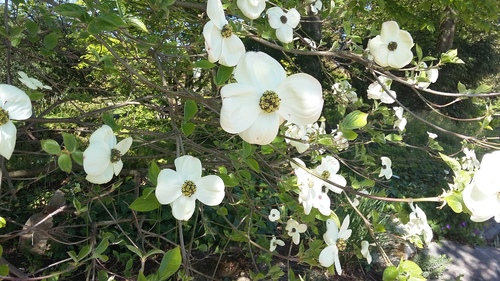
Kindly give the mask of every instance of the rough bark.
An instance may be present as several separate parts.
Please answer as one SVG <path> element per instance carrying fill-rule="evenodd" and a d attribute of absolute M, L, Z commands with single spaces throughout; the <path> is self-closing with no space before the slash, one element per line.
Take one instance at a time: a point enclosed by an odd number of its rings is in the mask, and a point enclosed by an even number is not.
<path fill-rule="evenodd" d="M 438 41 L 437 43 L 436 50 L 437 54 L 445 52 L 452 48 L 455 34 L 455 30 L 457 21 L 457 13 L 454 9 L 450 7 L 446 7 L 443 12 L 440 24 Z"/>

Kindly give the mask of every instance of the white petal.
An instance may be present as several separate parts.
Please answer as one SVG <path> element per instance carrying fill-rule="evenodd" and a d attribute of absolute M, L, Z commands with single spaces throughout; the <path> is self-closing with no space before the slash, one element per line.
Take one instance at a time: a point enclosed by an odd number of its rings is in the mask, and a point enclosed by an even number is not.
<path fill-rule="evenodd" d="M 329 267 L 334 264 L 335 258 L 338 254 L 338 248 L 334 245 L 330 245 L 321 251 L 321 252 L 319 256 L 319 261 L 321 265 L 325 267 Z"/>
<path fill-rule="evenodd" d="M 238 0 L 237 3 L 238 8 L 242 11 L 244 15 L 250 19 L 256 19 L 260 17 L 266 6 L 265 0 Z"/>
<path fill-rule="evenodd" d="M 293 41 L 293 29 L 289 26 L 287 25 L 283 25 L 276 29 L 276 36 L 278 40 L 284 43 L 289 43 Z"/>
<path fill-rule="evenodd" d="M 262 110 L 259 105 L 259 102 L 261 94 L 257 92 L 255 88 L 249 85 L 240 83 L 233 83 L 224 86 L 221 90 L 222 103 L 223 102 L 220 115 L 220 123 L 222 128 L 227 132 L 234 134 L 239 133 L 249 128 L 255 121 Z"/>
<path fill-rule="evenodd" d="M 219 63 L 226 66 L 235 66 L 238 62 L 243 54 L 245 54 L 245 47 L 241 39 L 234 34 L 233 34 L 228 38 L 222 38 L 222 49 L 221 56 L 219 60 Z"/>
<path fill-rule="evenodd" d="M 402 49 L 404 48 L 398 46 L 398 48 L 397 49 L 393 51 L 389 51 L 387 59 L 388 65 L 394 68 L 401 68 L 405 66 L 410 63 L 413 58 L 413 55 L 410 49 Z"/>
<path fill-rule="evenodd" d="M 1 126 L 0 127 L 0 154 L 8 160 L 9 160 L 13 152 L 15 147 L 17 134 L 17 130 L 14 124 L 9 120 L 8 122 Z"/>
<path fill-rule="evenodd" d="M 131 137 L 127 137 L 129 138 L 124 139 L 117 144 L 114 148 L 120 151 L 121 155 L 123 156 L 130 148 L 132 144 L 133 140 Z"/>
<path fill-rule="evenodd" d="M 341 275 L 342 274 L 342 270 L 338 254 L 338 253 L 337 251 L 337 255 L 334 256 L 335 267 L 335 271 L 336 270 L 338 275 Z"/>
<path fill-rule="evenodd" d="M 111 128 L 107 125 L 104 125 L 98 129 L 91 135 L 90 139 L 90 143 L 94 142 L 98 142 L 100 141 L 106 143 L 108 147 L 110 150 L 116 146 L 117 141 L 115 136 Z"/>
<path fill-rule="evenodd" d="M 261 112 L 253 124 L 249 128 L 244 131 L 239 133 L 241 138 L 249 143 L 254 144 L 265 145 L 271 143 L 274 139 L 277 136 L 280 124 L 280 119 L 277 113 L 278 112 L 270 113 Z"/>
<path fill-rule="evenodd" d="M 313 123 L 317 121 L 321 114 L 324 102 L 322 94 L 322 88 L 320 83 L 315 78 L 308 74 L 300 73 L 287 77 L 276 90 L 276 92 L 282 100 L 279 111 L 280 115 L 286 120 L 299 125 L 305 125 Z"/>
<path fill-rule="evenodd" d="M 220 204 L 224 198 L 225 194 L 225 186 L 223 180 L 219 176 L 213 175 L 209 175 L 198 179 L 195 183 L 197 188 L 195 193 L 193 196 L 204 204 L 210 206 L 216 206 Z"/>
<path fill-rule="evenodd" d="M 413 41 L 413 40 L 409 32 L 402 30 L 400 32 L 399 30 L 398 37 L 396 42 L 398 45 L 398 49 L 401 48 L 408 50 L 412 48 L 414 44 Z"/>
<path fill-rule="evenodd" d="M 176 200 L 171 203 L 173 216 L 178 220 L 184 220 L 186 221 L 190 219 L 194 212 L 195 208 L 195 201 L 194 197 L 188 197 L 182 195 L 182 196 L 178 197 Z"/>
<path fill-rule="evenodd" d="M 273 8 L 269 8 L 266 13 L 268 17 L 268 19 L 270 26 L 274 29 L 276 29 L 283 25 L 281 21 L 281 16 L 284 16 L 285 14 L 283 10 L 279 7 L 271 7 Z"/>
<path fill-rule="evenodd" d="M 168 204 L 172 202 L 178 198 L 182 195 L 181 188 L 185 181 L 176 171 L 169 169 L 165 169 L 160 171 L 157 180 L 157 186 L 155 192 L 156 197 L 161 204 Z"/>
<path fill-rule="evenodd" d="M 95 141 L 90 143 L 89 147 L 84 151 L 83 156 L 83 163 L 84 169 L 87 174 L 94 175 L 99 175 L 103 173 L 111 164 L 110 160 L 111 154 L 111 150 L 105 142 L 101 141 Z"/>
<path fill-rule="evenodd" d="M 174 161 L 177 173 L 181 176 L 184 181 L 189 180 L 194 182 L 201 178 L 202 172 L 202 165 L 199 159 L 189 155 L 185 155 L 175 159 Z"/>
<path fill-rule="evenodd" d="M 380 35 L 382 42 L 386 43 L 387 44 L 393 41 L 396 42 L 400 31 L 398 24 L 394 21 L 387 21 L 382 24 L 381 32 Z"/>
<path fill-rule="evenodd" d="M 300 20 L 300 15 L 298 11 L 294 8 L 291 9 L 286 13 L 287 21 L 286 25 L 291 26 L 289 27 L 294 28 L 299 24 Z"/>
<path fill-rule="evenodd" d="M 234 71 L 234 77 L 238 82 L 254 86 L 258 91 L 260 97 L 266 90 L 270 90 L 274 91 L 286 78 L 286 73 L 284 69 L 278 61 L 265 53 L 261 52 L 246 52 L 240 59 Z"/>
<path fill-rule="evenodd" d="M 292 236 L 293 243 L 296 245 L 298 245 L 300 242 L 300 234 L 297 232 L 295 232 Z"/>
<path fill-rule="evenodd" d="M 89 174 L 86 176 L 86 180 L 93 183 L 98 184 L 103 184 L 108 182 L 112 179 L 113 175 L 113 168 L 111 163 L 109 163 L 108 167 L 100 174 Z"/>
<path fill-rule="evenodd" d="M 227 23 L 227 19 L 226 21 L 225 16 L 222 4 L 220 0 L 208 0 L 207 3 L 207 14 L 208 16 L 221 31 L 223 27 Z"/>
<path fill-rule="evenodd" d="M 208 60 L 211 62 L 216 62 L 220 59 L 222 52 L 222 40 L 223 38 L 221 34 L 221 30 L 216 26 L 213 21 L 210 21 L 205 24 L 203 31 L 203 35 L 205 39 L 205 48 L 208 54 Z"/>
<path fill-rule="evenodd" d="M 30 118 L 32 114 L 32 109 L 31 102 L 29 98 L 25 92 L 14 86 L 5 84 L 0 84 L 0 108 L 1 108 L 9 112 L 9 118 L 15 120 L 24 120 Z"/>
<path fill-rule="evenodd" d="M 379 44 L 379 45 L 370 49 L 370 53 L 374 56 L 374 61 L 379 65 L 383 67 L 389 66 L 388 59 L 389 55 L 391 52 L 386 44 Z"/>
<path fill-rule="evenodd" d="M 112 163 L 113 171 L 116 176 L 118 176 L 121 171 L 123 167 L 123 163 L 120 159 L 118 162 L 114 163 Z"/>

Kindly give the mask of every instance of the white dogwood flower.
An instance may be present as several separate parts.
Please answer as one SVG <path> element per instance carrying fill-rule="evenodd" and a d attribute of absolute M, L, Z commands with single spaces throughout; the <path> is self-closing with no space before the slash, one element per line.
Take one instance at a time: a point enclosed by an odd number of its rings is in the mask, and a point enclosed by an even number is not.
<path fill-rule="evenodd" d="M 108 182 L 112 179 L 113 175 L 118 175 L 122 169 L 123 165 L 121 158 L 130 148 L 132 141 L 131 137 L 124 139 L 118 143 L 116 137 L 111 129 L 108 125 L 104 125 L 98 129 L 91 135 L 88 148 L 83 152 L 83 163 L 84 169 L 87 174 L 86 179 L 90 182 L 98 184 L 103 184 Z"/>
<path fill-rule="evenodd" d="M 210 19 L 210 21 L 206 23 L 203 29 L 203 35 L 205 39 L 205 47 L 208 53 L 208 60 L 211 62 L 218 62 L 223 65 L 228 66 L 235 66 L 238 62 L 240 58 L 245 52 L 245 47 L 240 38 L 233 34 L 231 25 L 228 22 L 225 17 L 224 11 L 220 0 L 207 0 L 207 14 Z"/>
<path fill-rule="evenodd" d="M 288 231 L 288 235 L 293 238 L 292 239 L 294 244 L 297 245 L 300 243 L 300 234 L 305 232 L 307 229 L 307 225 L 305 224 L 299 224 L 296 220 L 292 219 L 287 220 L 286 230 Z"/>
<path fill-rule="evenodd" d="M 381 156 L 382 166 L 381 170 L 379 176 L 380 177 L 386 177 L 384 178 L 389 179 L 391 178 L 393 174 L 391 166 L 392 166 L 392 162 L 390 158 L 383 156 L 382 158 Z"/>
<path fill-rule="evenodd" d="M 323 5 L 321 0 L 309 0 L 311 13 L 314 15 L 317 15 L 322 9 Z M 335 6 L 333 5 L 335 4 L 332 0 L 331 3 L 331 5 Z M 331 8 L 333 8 L 332 6 Z"/>
<path fill-rule="evenodd" d="M 370 245 L 368 241 L 364 240 L 361 243 L 361 253 L 366 260 L 367 260 L 368 264 L 370 264 L 372 260 L 371 253 L 370 255 L 369 247 Z"/>
<path fill-rule="evenodd" d="M 349 214 L 344 219 L 339 230 L 337 223 L 334 220 L 330 219 L 327 220 L 327 231 L 324 233 L 323 238 L 328 247 L 322 250 L 319 256 L 319 261 L 321 265 L 325 267 L 329 267 L 335 263 L 335 269 L 339 275 L 343 274 L 339 258 L 339 251 L 345 251 L 347 244 L 347 239 L 352 235 L 352 230 L 348 229 L 349 225 Z"/>
<path fill-rule="evenodd" d="M 285 120 L 298 125 L 306 125 L 316 122 L 320 116 L 323 105 L 322 88 L 320 83 L 312 76 L 304 73 L 294 74 L 287 77 L 284 69 L 275 59 L 262 52 L 247 52 L 241 58 L 234 71 L 234 77 L 237 82 L 226 85 L 221 89 L 222 105 L 220 117 L 221 127 L 227 132 L 234 134 L 239 134 L 241 138 L 249 143 L 263 145 L 271 143 L 277 135 L 280 126 Z"/>
<path fill-rule="evenodd" d="M 498 168 L 500 165 L 500 149 L 491 153 L 485 154 L 482 159 L 479 169 L 475 173 L 472 181 L 463 191 L 462 196 L 464 203 L 471 212 L 471 220 L 477 222 L 482 222 L 494 217 L 495 220 L 500 223 L 500 176 Z"/>
<path fill-rule="evenodd" d="M 17 129 L 11 120 L 25 120 L 31 117 L 32 113 L 32 107 L 30 99 L 25 92 L 14 86 L 6 84 L 0 84 L 0 154 L 8 160 L 11 156 L 15 147 L 17 135 Z"/>
<path fill-rule="evenodd" d="M 199 159 L 189 155 L 185 155 L 175 159 L 174 163 L 177 170 L 167 169 L 161 170 L 158 176 L 157 185 L 155 192 L 156 197 L 161 204 L 171 204 L 173 216 L 178 220 L 189 220 L 195 211 L 196 199 L 204 204 L 210 206 L 216 206 L 221 203 L 225 195 L 225 186 L 223 180 L 218 176 L 214 175 L 210 175 L 202 177 L 202 165 Z"/>
<path fill-rule="evenodd" d="M 313 139 L 321 134 L 325 134 L 324 123 L 321 126 L 317 123 L 305 125 L 299 125 L 288 123 L 285 124 L 288 128 L 285 133 L 286 138 L 285 140 L 297 149 L 297 152 L 302 153 L 309 149 L 310 145 L 309 140 Z M 296 141 L 301 140 L 303 141 Z"/>
<path fill-rule="evenodd" d="M 368 48 L 376 63 L 383 67 L 389 66 L 395 68 L 401 68 L 410 63 L 413 57 L 413 54 L 411 50 L 414 44 L 411 35 L 406 31 L 400 30 L 396 21 L 390 21 L 382 23 L 381 33 L 368 41 Z"/>
<path fill-rule="evenodd" d="M 294 8 L 290 9 L 286 13 L 279 7 L 272 7 L 267 10 L 266 15 L 267 13 L 269 23 L 272 28 L 276 30 L 276 36 L 281 42 L 285 43 L 289 43 L 293 41 L 293 29 L 299 24 L 300 20 L 300 15 L 298 11 Z"/>
<path fill-rule="evenodd" d="M 33 90 L 38 90 L 36 89 L 41 88 L 50 90 L 53 89 L 49 86 L 45 85 L 37 79 L 29 77 L 25 72 L 19 71 L 18 74 L 20 77 L 18 78 L 20 82 L 22 82 L 24 85 Z"/>
<path fill-rule="evenodd" d="M 266 0 L 237 0 L 237 5 L 244 15 L 250 19 L 256 19 L 260 17 L 266 6 Z"/>
<path fill-rule="evenodd" d="M 271 252 L 275 251 L 276 247 L 279 246 L 283 246 L 285 245 L 284 241 L 280 239 L 276 239 L 276 238 L 273 234 L 271 241 L 270 240 L 270 245 L 269 249 Z"/>
<path fill-rule="evenodd" d="M 394 123 L 394 128 L 398 128 L 399 131 L 403 131 L 404 130 L 407 123 L 407 119 L 403 117 L 404 110 L 402 106 L 401 108 L 400 106 L 398 107 L 393 107 L 393 109 L 395 112 L 396 117 L 398 118 Z"/>
<path fill-rule="evenodd" d="M 279 220 L 280 219 L 280 215 L 281 215 L 279 210 L 275 209 L 272 209 L 270 212 L 269 216 L 268 217 L 269 221 L 274 222 Z"/>
<path fill-rule="evenodd" d="M 381 84 L 380 84 L 376 81 L 370 84 L 367 90 L 368 95 L 366 96 L 370 99 L 375 99 L 379 100 L 383 103 L 385 103 L 390 104 L 395 102 L 394 98 L 397 98 L 396 92 L 390 89 L 391 83 L 392 85 L 392 80 L 388 78 L 385 76 L 379 76 L 378 78 L 382 84 L 384 84 L 388 90 L 391 95 L 388 94 L 384 89 Z"/>
<path fill-rule="evenodd" d="M 416 204 L 410 203 L 410 208 L 411 206 L 412 211 L 409 216 L 409 222 L 404 226 L 408 236 L 420 235 L 424 237 L 424 242 L 428 245 L 431 241 L 433 237 L 432 229 L 428 223 L 426 215 L 421 208 L 419 208 Z"/>
<path fill-rule="evenodd" d="M 337 159 L 332 156 L 326 156 L 321 158 L 321 164 L 317 166 L 314 170 L 315 173 L 321 177 L 334 183 L 340 186 L 345 187 L 347 183 L 346 179 L 341 175 L 337 174 L 340 169 L 340 163 Z M 343 190 L 341 188 L 332 184 L 325 182 L 321 180 L 317 179 L 320 185 L 326 187 L 330 190 L 336 193 L 340 194 Z"/>
<path fill-rule="evenodd" d="M 318 209 L 319 212 L 328 217 L 331 213 L 330 205 L 331 201 L 326 192 L 323 192 L 322 187 L 322 181 L 315 177 L 305 170 L 292 163 L 292 167 L 296 170 L 294 170 L 297 177 L 297 183 L 300 190 L 298 200 L 303 206 L 305 215 L 308 215 L 311 211 L 313 207 Z M 305 167 L 305 163 L 301 160 L 297 158 L 293 159 Z"/>

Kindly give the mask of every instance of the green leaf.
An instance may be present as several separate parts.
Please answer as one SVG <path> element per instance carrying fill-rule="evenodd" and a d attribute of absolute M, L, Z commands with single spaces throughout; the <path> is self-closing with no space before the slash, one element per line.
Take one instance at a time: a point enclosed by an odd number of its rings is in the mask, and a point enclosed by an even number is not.
<path fill-rule="evenodd" d="M 71 3 L 67 3 L 56 6 L 54 10 L 62 16 L 74 17 L 72 18 L 78 18 L 85 14 L 86 14 L 86 9 L 83 7 L 79 5 Z"/>
<path fill-rule="evenodd" d="M 245 159 L 245 163 L 254 171 L 258 173 L 260 172 L 260 168 L 258 163 L 255 159 L 251 158 L 247 158 L 249 159 Z"/>
<path fill-rule="evenodd" d="M 149 251 L 145 254 L 144 253 L 143 259 L 145 259 L 153 255 L 161 254 L 165 254 L 163 253 L 165 252 L 159 249 L 153 249 Z"/>
<path fill-rule="evenodd" d="M 165 280 L 167 279 L 177 272 L 180 267 L 182 260 L 182 259 L 180 251 L 180 247 L 176 247 L 166 252 L 162 259 L 158 272 L 159 280 Z"/>
<path fill-rule="evenodd" d="M 185 102 L 184 109 L 184 121 L 186 121 L 186 122 L 190 120 L 195 116 L 198 111 L 198 107 L 195 101 L 193 100 L 188 100 Z"/>
<path fill-rule="evenodd" d="M 0 276 L 8 276 L 9 274 L 9 269 L 8 265 L 5 264 L 1 264 L 0 267 Z"/>
<path fill-rule="evenodd" d="M 28 32 L 31 36 L 36 35 L 39 30 L 39 28 L 38 24 L 33 21 L 27 21 L 25 25 Z"/>
<path fill-rule="evenodd" d="M 68 251 L 67 253 L 74 262 L 77 263 L 79 261 L 75 251 Z"/>
<path fill-rule="evenodd" d="M 447 165 L 456 173 L 461 170 L 461 166 L 459 162 L 455 159 L 444 154 L 440 153 L 439 154 L 440 156 Z"/>
<path fill-rule="evenodd" d="M 204 69 L 210 69 L 215 67 L 217 65 L 207 60 L 200 60 L 195 62 L 195 66 Z"/>
<path fill-rule="evenodd" d="M 126 22 L 130 25 L 133 26 L 146 33 L 148 33 L 148 30 L 146 26 L 142 20 L 136 17 L 130 16 L 128 16 L 124 18 L 125 22 Z"/>
<path fill-rule="evenodd" d="M 187 136 L 191 135 L 193 133 L 195 126 L 195 124 L 190 122 L 182 122 L 181 127 L 182 132 Z"/>
<path fill-rule="evenodd" d="M 394 266 L 390 266 L 386 268 L 383 273 L 383 281 L 394 281 L 398 277 L 399 273 L 398 269 Z"/>
<path fill-rule="evenodd" d="M 397 134 L 390 134 L 386 136 L 385 135 L 385 139 L 392 142 L 401 142 L 402 140 L 402 136 L 401 136 Z"/>
<path fill-rule="evenodd" d="M 233 67 L 229 67 L 221 65 L 220 65 L 217 72 L 215 79 L 215 84 L 218 85 L 222 85 L 229 79 L 232 74 L 233 70 Z"/>
<path fill-rule="evenodd" d="M 59 34 L 52 32 L 44 37 L 43 41 L 45 49 L 50 50 L 54 49 L 57 45 L 59 37 Z"/>
<path fill-rule="evenodd" d="M 416 49 L 416 50 L 418 61 L 421 61 L 423 56 L 421 47 L 417 44 L 415 45 Z"/>
<path fill-rule="evenodd" d="M 72 169 L 72 164 L 71 157 L 67 154 L 61 154 L 58 158 L 58 165 L 61 170 L 67 173 L 70 173 Z"/>
<path fill-rule="evenodd" d="M 0 216 L 0 228 L 2 228 L 6 226 L 6 222 L 5 218 L 4 218 Z M 1 248 L 0 250 L 0 258 L 1 256 Z"/>
<path fill-rule="evenodd" d="M 349 130 L 358 129 L 363 127 L 367 124 L 367 120 L 368 114 L 357 110 L 350 113 L 346 116 L 344 118 L 341 123 L 341 130 Z"/>
<path fill-rule="evenodd" d="M 467 90 L 464 84 L 459 81 L 457 85 L 457 90 L 458 88 L 459 93 L 466 93 L 467 91 Z"/>
<path fill-rule="evenodd" d="M 39 91 L 33 90 L 34 91 L 30 91 L 26 93 L 29 97 L 31 101 L 37 101 L 43 98 L 44 96 L 44 94 L 43 93 Z"/>
<path fill-rule="evenodd" d="M 59 155 L 62 153 L 60 145 L 55 140 L 49 139 L 45 139 L 47 140 L 41 140 L 41 145 L 43 150 L 48 153 L 52 155 Z"/>
<path fill-rule="evenodd" d="M 351 141 L 356 139 L 358 135 L 357 133 L 351 130 L 347 130 L 345 131 L 343 130 L 342 132 L 344 137 L 348 140 Z"/>
<path fill-rule="evenodd" d="M 77 142 L 75 137 L 74 135 L 63 132 L 62 134 L 63 138 L 63 142 L 65 147 L 69 152 L 73 152 L 75 151 L 77 146 Z"/>
<path fill-rule="evenodd" d="M 228 211 L 227 208 L 223 207 L 221 207 L 217 210 L 216 214 L 217 212 L 217 215 L 222 216 L 226 216 L 228 215 Z"/>
<path fill-rule="evenodd" d="M 109 242 L 107 238 L 104 238 L 98 246 L 94 249 L 93 256 L 95 257 L 102 254 L 108 247 L 109 246 Z"/>
<path fill-rule="evenodd" d="M 136 211 L 143 212 L 151 211 L 156 209 L 160 207 L 161 205 L 157 199 L 155 193 L 150 191 L 155 189 L 153 188 L 146 188 L 144 191 L 142 196 L 133 201 L 129 208 Z"/>
<path fill-rule="evenodd" d="M 160 169 L 155 161 L 152 161 L 148 170 L 148 179 L 152 184 L 156 186 L 157 184 L 157 179 L 160 172 Z"/>
<path fill-rule="evenodd" d="M 451 195 L 447 196 L 444 198 L 447 203 L 450 207 L 455 213 L 461 213 L 463 210 L 463 201 L 462 196 L 458 193 L 452 193 Z"/>
<path fill-rule="evenodd" d="M 88 32 L 92 34 L 97 34 L 103 31 L 107 31 L 108 32 L 116 30 L 122 27 L 126 27 L 127 25 L 120 17 L 114 14 L 103 14 L 94 19 L 89 23 L 88 28 Z"/>
<path fill-rule="evenodd" d="M 482 84 L 474 90 L 475 95 L 476 94 L 483 93 L 487 93 L 491 92 L 492 88 L 492 86 L 484 84 Z"/>
<path fill-rule="evenodd" d="M 92 249 L 91 249 L 90 245 L 87 245 L 83 247 L 80 249 L 77 259 L 78 259 L 78 261 L 84 260 L 83 259 L 90 254 Z"/>
<path fill-rule="evenodd" d="M 71 155 L 74 161 L 81 166 L 83 166 L 83 152 L 81 151 L 75 151 L 71 153 Z"/>
<path fill-rule="evenodd" d="M 114 118 L 112 114 L 110 113 L 104 113 L 102 117 L 104 124 L 105 124 L 111 127 L 112 130 L 115 131 L 119 130 L 122 127 L 116 123 Z"/>
<path fill-rule="evenodd" d="M 129 250 L 137 255 L 142 259 L 143 255 L 143 254 L 140 250 L 135 247 L 130 245 L 126 245 L 126 246 Z"/>

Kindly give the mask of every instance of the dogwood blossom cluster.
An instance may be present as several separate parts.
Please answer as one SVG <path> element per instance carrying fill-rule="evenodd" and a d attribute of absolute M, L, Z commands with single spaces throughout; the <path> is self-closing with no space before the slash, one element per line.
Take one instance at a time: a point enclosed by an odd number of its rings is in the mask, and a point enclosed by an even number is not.
<path fill-rule="evenodd" d="M 498 150 L 484 155 L 481 161 L 479 169 L 475 173 L 471 182 L 467 185 L 463 191 L 462 196 L 464 203 L 471 213 L 471 220 L 477 222 L 483 222 L 493 217 L 496 221 L 500 223 L 500 174 L 498 170 L 500 166 L 500 150 Z"/>
<path fill-rule="evenodd" d="M 355 90 L 350 83 L 346 80 L 342 80 L 332 85 L 333 94 L 339 97 L 341 101 L 342 102 L 346 104 L 349 103 L 355 103 L 359 99 Z"/>
<path fill-rule="evenodd" d="M 297 149 L 297 152 L 302 153 L 306 151 L 310 146 L 310 142 L 315 139 L 322 134 L 326 134 L 324 126 L 324 122 L 320 125 L 317 123 L 305 125 L 299 125 L 287 123 L 287 129 L 285 133 L 286 138 L 286 142 L 293 146 Z"/>
<path fill-rule="evenodd" d="M 409 221 L 404 226 L 405 231 L 407 237 L 411 239 L 411 237 L 416 236 L 422 236 L 425 243 L 429 245 L 433 237 L 433 233 L 431 228 L 427 221 L 426 215 L 421 208 L 419 208 L 416 204 L 410 203 L 410 208 L 411 206 L 412 211 L 409 216 Z"/>
<path fill-rule="evenodd" d="M 397 96 L 395 91 L 389 89 L 392 83 L 392 80 L 385 76 L 379 76 L 378 79 L 380 80 L 381 84 L 377 82 L 377 81 L 374 82 L 370 84 L 367 90 L 367 97 L 370 99 L 380 100 L 380 102 L 389 104 L 394 103 Z M 389 95 L 381 85 L 382 84 L 388 89 Z"/>
<path fill-rule="evenodd" d="M 307 225 L 305 224 L 301 224 L 295 220 L 290 218 L 287 222 L 286 228 L 285 228 L 287 231 L 289 236 L 292 237 L 292 240 L 295 245 L 298 245 L 300 242 L 300 234 L 305 232 L 307 229 Z"/>
<path fill-rule="evenodd" d="M 436 68 L 429 68 L 425 62 L 420 62 L 422 63 L 418 66 L 423 69 L 425 70 L 418 71 L 413 78 L 408 81 L 416 84 L 417 87 L 425 89 L 429 87 L 431 83 L 435 83 L 437 80 L 439 76 L 439 70 Z"/>
<path fill-rule="evenodd" d="M 462 169 L 472 171 L 477 169 L 480 167 L 480 163 L 476 157 L 475 151 L 464 147 L 463 152 L 466 155 L 461 159 L 462 161 Z"/>
<path fill-rule="evenodd" d="M 394 128 L 398 128 L 399 131 L 403 131 L 404 130 L 407 123 L 407 119 L 403 117 L 404 110 L 403 107 L 393 107 L 393 109 L 395 112 L 396 117 L 398 118 L 394 123 Z"/>

